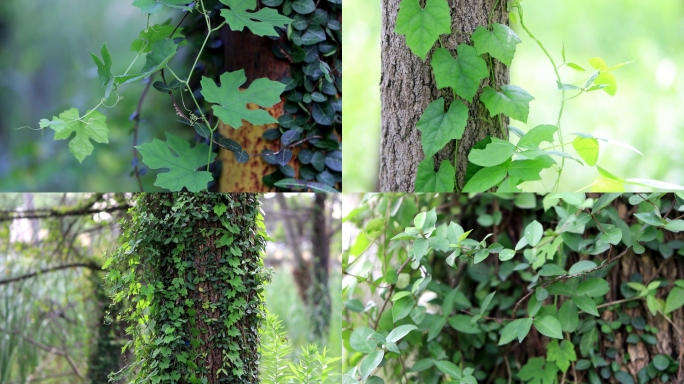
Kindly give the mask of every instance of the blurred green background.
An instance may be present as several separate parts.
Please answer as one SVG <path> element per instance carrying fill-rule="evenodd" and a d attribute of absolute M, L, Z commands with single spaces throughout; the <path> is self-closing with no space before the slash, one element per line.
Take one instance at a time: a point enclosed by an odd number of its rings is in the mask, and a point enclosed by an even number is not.
<path fill-rule="evenodd" d="M 118 74 L 123 73 L 136 55 L 130 51 L 130 44 L 146 26 L 147 16 L 131 5 L 133 0 L 105 1 L 73 0 L 25 0 L 0 2 L 0 191 L 132 191 L 139 190 L 135 178 L 130 176 L 134 122 L 128 118 L 134 112 L 144 84 L 140 82 L 121 87 L 118 95 L 125 97 L 113 108 L 99 108 L 106 115 L 109 132 L 109 144 L 94 143 L 95 151 L 80 164 L 68 150 L 68 140 L 54 141 L 54 131 L 47 129 L 43 132 L 22 127 L 39 128 L 38 121 L 43 118 L 51 119 L 68 108 L 77 107 L 81 114 L 98 104 L 103 94 L 98 78 L 97 69 L 87 50 L 99 54 L 102 43 L 107 42 L 113 61 L 113 71 Z M 164 138 L 162 133 L 168 126 L 175 135 L 183 128 L 173 113 L 152 113 L 160 111 L 172 111 L 167 96 L 151 89 L 143 106 L 138 143 L 150 142 L 154 137 Z M 182 12 L 161 12 L 150 19 L 151 24 L 162 23 L 171 17 L 182 18 Z M 171 62 L 182 74 L 188 71 L 180 66 L 185 62 L 185 46 Z M 142 179 L 146 191 L 159 190 L 153 186 L 156 172 L 149 172 Z M 134 64 L 132 70 L 138 70 L 144 63 L 144 57 Z M 117 98 L 114 94 L 106 104 L 111 106 Z"/>
<path fill-rule="evenodd" d="M 571 132 L 591 133 L 596 137 L 616 140 L 635 147 L 643 153 L 644 157 L 621 147 L 601 142 L 598 165 L 619 177 L 628 178 L 649 178 L 684 185 L 684 152 L 682 148 L 682 129 L 684 116 L 684 77 L 681 72 L 684 66 L 684 3 L 666 0 L 650 1 L 629 0 L 600 2 L 589 0 L 558 1 L 524 0 L 525 25 L 544 43 L 558 65 L 561 61 L 561 50 L 564 42 L 567 59 L 584 67 L 589 72 L 577 72 L 566 67 L 560 70 L 565 83 L 583 82 L 591 74 L 588 59 L 599 56 L 611 65 L 633 60 L 633 63 L 612 72 L 617 78 L 617 94 L 612 97 L 602 91 L 588 93 L 567 102 L 562 127 L 566 143 L 575 139 Z M 355 146 L 346 146 L 344 160 L 344 187 L 347 192 L 377 190 L 377 175 L 379 163 L 380 107 L 379 93 L 380 71 L 380 34 L 381 12 L 380 0 L 344 0 L 346 84 L 348 94 L 359 96 L 347 97 L 344 106 L 345 120 L 344 133 L 354 137 Z M 552 66 L 541 50 L 518 25 L 511 25 L 524 42 L 517 46 L 516 57 L 511 68 L 511 83 L 523 87 L 537 99 L 530 104 L 528 124 L 512 120 L 511 124 L 525 131 L 539 124 L 555 123 L 561 96 L 557 88 Z M 598 175 L 595 168 L 583 167 L 569 160 L 566 164 L 560 186 L 561 191 L 574 191 L 589 185 Z M 557 175 L 556 171 L 543 171 L 544 181 L 522 184 L 523 190 L 543 192 L 552 187 Z M 576 157 L 576 152 L 567 144 L 565 151 Z"/>

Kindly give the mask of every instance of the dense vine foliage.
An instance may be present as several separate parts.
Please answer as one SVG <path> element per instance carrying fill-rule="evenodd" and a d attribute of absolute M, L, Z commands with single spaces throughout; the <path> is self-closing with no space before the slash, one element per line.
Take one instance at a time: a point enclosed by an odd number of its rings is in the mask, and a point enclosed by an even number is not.
<path fill-rule="evenodd" d="M 519 382 L 543 384 L 614 381 L 622 383 L 681 382 L 684 378 L 683 366 L 684 290 L 684 194 L 626 194 L 612 193 L 594 196 L 577 193 L 558 193 L 545 196 L 522 194 L 443 195 L 369 194 L 344 218 L 359 228 L 343 258 L 345 306 L 344 341 L 347 352 L 343 383 L 435 383 Z"/>
<path fill-rule="evenodd" d="M 214 194 L 167 193 L 163 194 L 138 194 L 129 212 L 130 218 L 123 221 L 120 249 L 107 259 L 103 267 L 108 270 L 107 278 L 113 303 L 126 302 L 119 318 L 131 324 L 126 331 L 134 337 L 123 349 L 133 348 L 136 359 L 123 374 L 131 375 L 134 383 L 186 382 L 193 383 L 219 382 L 232 383 L 257 382 L 259 358 L 257 350 L 260 340 L 259 329 L 264 316 L 263 295 L 264 284 L 270 279 L 270 272 L 263 267 L 262 255 L 267 237 L 257 194 Z"/>
<path fill-rule="evenodd" d="M 418 0 L 402 0 L 397 16 L 395 32 L 406 36 L 406 45 L 424 61 L 435 44 L 439 41 L 430 58 L 430 63 L 438 89 L 451 88 L 454 100 L 445 112 L 445 98 L 441 97 L 428 104 L 416 126 L 421 132 L 421 141 L 425 159 L 418 165 L 414 190 L 421 192 L 452 192 L 456 190 L 456 166 L 447 160 L 442 161 L 437 170 L 432 157 L 451 141 L 461 139 L 469 119 L 469 105 L 479 101 L 485 106 L 491 117 L 496 117 L 504 138 L 511 132 L 519 138 L 516 144 L 494 137 L 488 136 L 469 149 L 467 170 L 462 192 L 483 192 L 494 188 L 500 192 L 522 192 L 518 186 L 523 182 L 543 180 L 539 173 L 547 169 L 554 169 L 558 174 L 555 185 L 547 190 L 558 191 L 560 181 L 566 158 L 596 168 L 598 175 L 594 182 L 582 189 L 606 192 L 623 192 L 626 184 L 673 190 L 684 190 L 681 186 L 650 179 L 635 178 L 625 179 L 614 175 L 597 165 L 600 141 L 621 146 L 641 154 L 637 149 L 615 140 L 595 137 L 590 133 L 572 133 L 577 136 L 572 143 L 564 143 L 561 124 L 566 101 L 592 91 L 603 90 L 612 96 L 617 91 L 617 79 L 611 72 L 627 63 L 610 66 L 600 57 L 590 58 L 591 74 L 575 84 L 563 80 L 560 70 L 565 68 L 580 72 L 587 72 L 582 66 L 566 60 L 565 48 L 561 51 L 562 62 L 558 65 L 542 44 L 524 24 L 522 0 L 496 1 L 487 25 L 477 27 L 470 36 L 471 44 L 461 44 L 453 51 L 444 47 L 440 36 L 452 34 L 450 11 L 447 0 L 428 0 L 422 8 Z M 508 7 L 510 19 L 519 22 L 522 29 L 537 43 L 553 66 L 561 99 L 557 121 L 552 124 L 542 124 L 526 132 L 506 124 L 508 117 L 526 123 L 534 97 L 518 85 L 506 84 L 497 89 L 487 85 L 481 89 L 480 82 L 491 76 L 494 81 L 493 59 L 510 66 L 521 38 L 507 25 L 491 22 L 494 11 L 499 5 Z M 572 144 L 579 158 L 564 151 L 564 145 Z M 566 98 L 566 92 L 576 93 Z M 553 157 L 561 159 L 559 165 Z M 545 141 L 548 145 L 541 147 Z"/>
<path fill-rule="evenodd" d="M 284 108 L 285 114 L 278 119 L 280 128 L 264 131 L 264 138 L 271 140 L 280 139 L 282 145 L 286 146 L 298 141 L 303 137 L 319 136 L 323 138 L 309 140 L 310 146 L 299 151 L 297 158 L 302 165 L 299 169 L 299 180 L 294 180 L 294 169 L 271 155 L 263 158 L 270 163 L 279 165 L 278 170 L 264 179 L 265 185 L 299 189 L 316 187 L 313 181 L 332 187 L 341 182 L 342 162 L 341 144 L 336 135 L 341 135 L 342 119 L 342 53 L 341 14 L 342 0 L 313 1 L 261 0 L 265 6 L 277 8 L 281 13 L 293 19 L 287 32 L 287 43 L 273 46 L 274 55 L 291 61 L 291 75 L 281 80 L 286 86 L 284 92 L 286 101 Z M 291 153 L 285 152 L 287 158 Z"/>
<path fill-rule="evenodd" d="M 105 94 L 99 103 L 81 115 L 77 108 L 71 108 L 50 119 L 39 120 L 40 129 L 50 128 L 55 131 L 55 140 L 69 140 L 69 149 L 80 162 L 94 151 L 93 142 L 109 143 L 109 132 L 105 115 L 97 110 L 101 107 L 112 107 L 122 98 L 116 91 L 122 86 L 137 82 L 149 82 L 141 96 L 138 109 L 131 117 L 135 121 L 133 171 L 142 190 L 140 179 L 148 169 L 139 166 L 138 153 L 142 156 L 141 162 L 151 169 L 166 169 L 170 171 L 157 175 L 155 185 L 171 191 L 187 190 L 193 192 L 204 190 L 214 179 L 212 172 L 217 146 L 233 152 L 237 163 L 244 163 L 255 157 L 279 166 L 278 171 L 263 180 L 268 187 L 335 192 L 335 184 L 341 181 L 341 147 L 336 133 L 341 129 L 341 45 L 340 0 L 329 0 L 317 7 L 312 0 L 298 1 L 265 1 L 263 7 L 255 0 L 199 0 L 194 2 L 137 0 L 132 5 L 149 14 L 147 26 L 131 44 L 131 50 L 138 55 L 123 74 L 117 75 L 113 72 L 113 58 L 105 42 L 101 47 L 99 56 L 91 52 Z M 293 62 L 292 77 L 276 81 L 265 78 L 256 79 L 242 90 L 247 78 L 243 69 L 222 73 L 214 78 L 193 76 L 201 66 L 198 62 L 204 51 L 212 48 L 210 36 L 225 26 L 234 31 L 243 31 L 276 39 L 285 34 L 290 44 L 274 44 L 279 53 Z M 174 112 L 183 123 L 193 127 L 200 140 L 193 146 L 184 139 L 167 132 L 165 139 L 137 145 L 137 132 L 141 106 L 149 85 L 172 98 Z M 218 131 L 219 121 L 237 130 L 246 122 L 257 126 L 278 123 L 281 128 L 266 131 L 265 137 L 270 140 L 281 139 L 281 150 L 253 154 L 247 153 L 238 142 L 221 136 Z M 187 42 L 181 25 L 189 13 L 198 12 L 205 31 L 196 56 L 187 76 L 176 74 L 170 65 L 180 46 Z M 168 21 L 152 25 L 149 19 L 166 7 L 181 9 L 187 13 L 175 27 Z M 300 171 L 300 179 L 295 180 L 295 170 L 287 164 L 292 158 L 292 147 L 310 142 L 311 147 L 300 151 L 298 158 L 301 164 L 311 164 Z M 281 96 L 287 90 L 285 109 L 288 114 L 276 119 L 263 109 L 247 107 L 252 104 L 265 109 L 281 102 Z M 139 71 L 130 73 L 140 56 L 145 56 L 145 63 Z M 162 81 L 152 82 L 152 76 L 161 73 Z M 280 14 L 275 7 L 282 4 L 282 11 L 294 18 Z M 293 63 L 307 63 L 301 67 Z"/>

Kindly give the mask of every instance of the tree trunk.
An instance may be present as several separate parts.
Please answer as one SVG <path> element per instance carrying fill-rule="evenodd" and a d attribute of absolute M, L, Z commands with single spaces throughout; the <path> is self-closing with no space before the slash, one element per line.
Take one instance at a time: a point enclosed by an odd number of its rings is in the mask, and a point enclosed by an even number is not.
<path fill-rule="evenodd" d="M 400 0 L 383 0 L 381 56 L 382 60 L 381 97 L 381 162 L 379 179 L 381 191 L 413 191 L 418 164 L 424 158 L 420 138 L 416 125 L 425 109 L 430 102 L 442 97 L 446 99 L 445 112 L 453 99 L 453 91 L 449 88 L 438 90 L 430 64 L 432 49 L 424 62 L 409 50 L 404 36 L 394 32 Z M 482 87 L 491 85 L 491 77 L 481 81 L 481 87 L 473 102 L 469 104 L 469 120 L 462 139 L 458 141 L 457 153 L 453 141 L 436 154 L 435 169 L 439 169 L 442 159 L 453 163 L 456 156 L 456 184 L 459 190 L 465 185 L 465 172 L 468 162 L 467 157 L 469 149 L 487 135 L 503 139 L 507 138 L 507 131 L 501 128 L 496 118 L 490 118 L 487 109 L 478 101 Z M 488 0 L 448 0 L 451 9 L 452 35 L 441 37 L 444 47 L 454 51 L 459 43 L 471 43 L 470 36 L 477 26 L 488 24 L 488 17 L 496 3 L 497 7 L 491 22 L 507 23 L 506 1 Z M 496 60 L 492 60 L 496 83 L 494 88 L 509 82 L 508 68 Z M 484 59 L 489 62 L 487 55 Z"/>
<path fill-rule="evenodd" d="M 224 70 L 231 72 L 244 69 L 247 81 L 239 90 L 244 91 L 255 79 L 265 77 L 271 80 L 278 81 L 290 74 L 290 65 L 288 61 L 277 58 L 272 51 L 273 40 L 255 35 L 248 31 L 236 32 L 225 26 L 222 30 L 221 36 L 224 48 Z M 263 177 L 275 171 L 277 166 L 268 164 L 262 157 L 251 157 L 246 164 L 238 164 L 232 152 L 220 148 L 219 158 L 223 163 L 220 180 L 220 191 L 243 192 L 262 192 L 270 190 L 262 181 Z M 261 126 L 255 126 L 248 122 L 239 129 L 220 123 L 219 130 L 222 136 L 240 143 L 244 151 L 251 154 L 256 154 L 265 149 L 279 150 L 279 141 L 267 141 L 262 137 L 265 130 L 279 127 L 278 123 Z M 284 100 L 266 109 L 275 119 L 283 115 Z M 257 105 L 251 103 L 246 105 L 250 109 L 263 109 Z M 298 171 L 298 161 L 291 160 L 290 165 Z M 296 151 L 292 158 L 296 159 Z"/>
<path fill-rule="evenodd" d="M 265 241 L 258 233 L 256 217 L 260 208 L 257 194 L 217 194 L 165 193 L 144 195 L 141 203 L 146 207 L 145 214 L 164 219 L 162 224 L 157 226 L 156 231 L 164 231 L 155 238 L 155 257 L 148 258 L 151 262 L 141 266 L 154 272 L 154 283 L 162 287 L 172 286 L 179 281 L 188 282 L 187 296 L 170 300 L 160 297 L 153 300 L 150 316 L 155 334 L 163 334 L 166 326 L 175 327 L 181 322 L 185 348 L 198 367 L 198 373 L 210 383 L 258 383 L 258 349 L 262 302 L 260 270 L 262 265 L 261 254 Z M 177 322 L 168 314 L 166 308 L 180 307 L 184 307 Z M 176 270 L 173 258 L 179 258 L 185 262 L 185 270 Z M 175 349 L 170 370 L 186 364 L 173 360 L 179 351 Z M 232 239 L 227 246 L 219 244 L 229 232 Z M 174 224 L 180 217 L 186 230 L 179 231 L 179 227 Z M 225 204 L 225 212 L 219 215 L 214 208 Z M 237 229 L 226 233 L 227 225 Z M 234 265 L 235 258 L 241 261 Z"/>
<path fill-rule="evenodd" d="M 317 193 L 315 196 L 312 215 L 313 227 L 312 235 L 313 257 L 313 285 L 311 291 L 311 305 L 314 330 L 314 335 L 319 336 L 326 335 L 330 321 L 331 307 L 331 300 L 328 291 L 328 268 L 330 252 L 330 229 L 328 224 L 326 210 L 326 194 Z"/>

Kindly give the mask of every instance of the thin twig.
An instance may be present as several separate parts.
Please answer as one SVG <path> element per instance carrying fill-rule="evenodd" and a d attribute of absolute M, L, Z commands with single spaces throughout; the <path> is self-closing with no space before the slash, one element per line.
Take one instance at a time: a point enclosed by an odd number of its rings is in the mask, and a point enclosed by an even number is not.
<path fill-rule="evenodd" d="M 572 278 L 578 277 L 603 269 L 607 267 L 613 262 L 618 260 L 622 257 L 629 251 L 631 247 L 629 247 L 608 262 L 606 260 L 596 267 L 573 275 L 569 275 L 559 276 L 544 283 L 540 288 L 545 288 L 559 281 L 564 280 L 568 280 Z M 513 309 L 512 315 L 515 317 L 517 312 L 518 307 L 530 296 L 536 291 L 532 290 L 522 297 L 516 304 Z M 637 243 L 641 244 L 641 242 L 637 242 Z"/>
<path fill-rule="evenodd" d="M 14 282 L 23 280 L 31 278 L 41 274 L 47 273 L 69 268 L 76 267 L 80 267 L 92 269 L 97 271 L 102 270 L 102 267 L 92 262 L 82 262 L 80 263 L 74 263 L 52 267 L 44 268 L 39 271 L 34 272 L 18 276 L 0 280 L 0 285 L 8 284 Z"/>

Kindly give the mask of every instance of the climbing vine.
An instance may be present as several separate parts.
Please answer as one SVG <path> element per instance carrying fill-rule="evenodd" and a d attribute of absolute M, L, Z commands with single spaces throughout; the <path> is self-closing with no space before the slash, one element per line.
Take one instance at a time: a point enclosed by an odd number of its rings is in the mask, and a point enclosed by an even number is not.
<path fill-rule="evenodd" d="M 142 190 L 141 178 L 147 169 L 139 166 L 138 153 L 142 156 L 142 163 L 152 169 L 169 169 L 170 171 L 158 174 L 154 185 L 172 191 L 187 190 L 193 192 L 203 191 L 214 178 L 211 167 L 216 159 L 216 146 L 221 147 L 233 153 L 238 163 L 245 163 L 253 157 L 261 157 L 269 163 L 280 165 L 278 173 L 264 180 L 266 185 L 284 188 L 334 192 L 336 183 L 341 181 L 341 152 L 335 129 L 341 122 L 340 76 L 340 25 L 335 12 L 341 8 L 341 0 L 329 0 L 325 3 L 330 12 L 323 7 L 317 8 L 312 0 L 264 1 L 269 7 L 261 7 L 256 0 L 220 0 L 218 9 L 213 9 L 213 0 L 200 0 L 189 3 L 179 0 L 134 0 L 133 5 L 148 15 L 147 25 L 130 47 L 137 56 L 122 75 L 112 72 L 113 60 L 106 43 L 101 46 L 99 56 L 91 52 L 104 93 L 99 103 L 83 114 L 75 108 L 70 108 L 51 119 L 40 119 L 40 129 L 51 128 L 55 133 L 55 140 L 69 140 L 69 150 L 81 162 L 95 150 L 92 142 L 109 143 L 109 132 L 105 115 L 98 111 L 101 107 L 112 107 L 122 98 L 117 91 L 123 86 L 137 82 L 149 82 L 141 97 L 140 105 L 151 83 L 156 90 L 170 95 L 174 110 L 181 122 L 193 127 L 200 140 L 193 146 L 186 140 L 167 132 L 165 141 L 155 139 L 151 142 L 137 145 L 137 133 L 140 108 L 131 116 L 136 122 L 134 144 L 133 172 Z M 213 79 L 202 75 L 199 90 L 192 89 L 199 60 L 205 50 L 211 49 L 210 36 L 225 26 L 234 31 L 248 31 L 259 36 L 266 36 L 276 39 L 285 33 L 297 49 L 283 45 L 278 49 L 295 63 L 306 62 L 291 78 L 275 81 L 264 78 L 256 79 L 244 90 L 239 89 L 247 80 L 243 69 L 222 73 L 218 78 L 220 85 Z M 267 131 L 267 139 L 281 139 L 282 149 L 258 154 L 244 152 L 240 143 L 221 136 L 218 132 L 219 121 L 238 130 L 244 121 L 257 125 L 280 123 L 281 129 Z M 196 12 L 200 14 L 206 33 L 187 75 L 176 73 L 169 64 L 181 45 L 186 43 L 182 23 L 188 15 Z M 166 7 L 182 10 L 187 13 L 176 26 L 167 22 L 156 24 L 150 22 L 153 16 Z M 300 172 L 301 179 L 295 180 L 294 170 L 287 164 L 292 157 L 292 147 L 309 142 L 312 148 L 300 151 L 299 161 L 312 166 Z M 277 120 L 264 110 L 247 108 L 247 103 L 268 108 L 280 102 L 284 91 L 289 102 L 285 109 L 289 114 Z M 145 62 L 139 71 L 132 70 L 141 56 L 145 56 Z M 220 21 L 212 23 L 212 11 L 218 11 Z M 151 81 L 156 73 L 161 74 L 161 81 Z M 197 100 L 203 100 L 212 107 L 207 109 Z M 283 15 L 273 8 L 282 4 Z M 296 91 L 297 86 L 306 88 L 306 92 Z M 332 56 L 329 61 L 320 57 Z"/>
<path fill-rule="evenodd" d="M 543 384 L 615 381 L 622 383 L 679 382 L 684 378 L 684 273 L 682 232 L 684 228 L 684 194 L 628 194 L 610 193 L 597 196 L 559 192 L 542 197 L 531 194 L 504 195 L 482 194 L 469 200 L 466 195 L 436 195 L 370 194 L 344 219 L 359 227 L 343 257 L 345 307 L 343 338 L 348 353 L 343 370 L 345 383 L 438 383 L 519 382 Z"/>
<path fill-rule="evenodd" d="M 480 192 L 492 189 L 501 192 L 521 192 L 518 186 L 523 182 L 542 180 L 541 172 L 550 168 L 557 172 L 556 183 L 548 190 L 557 191 L 566 160 L 576 161 L 580 164 L 595 167 L 598 175 L 591 184 L 581 189 L 609 192 L 623 192 L 626 185 L 673 190 L 684 190 L 681 186 L 650 179 L 636 178 L 625 179 L 614 175 L 597 164 L 600 141 L 621 146 L 641 154 L 637 149 L 614 140 L 596 137 L 589 133 L 572 133 L 577 137 L 571 142 L 564 142 L 561 122 L 567 101 L 593 91 L 602 90 L 612 96 L 617 92 L 617 81 L 612 71 L 628 63 L 609 66 L 600 56 L 589 59 L 590 71 L 575 63 L 567 61 L 564 47 L 561 53 L 562 62 L 558 64 L 540 41 L 530 31 L 524 22 L 521 0 L 496 1 L 487 25 L 478 26 L 470 36 L 471 44 L 459 44 L 454 52 L 442 45 L 441 36 L 452 34 L 450 11 L 447 0 L 427 0 L 423 9 L 418 0 L 402 0 L 397 16 L 395 32 L 406 36 L 406 44 L 414 54 L 424 60 L 434 45 L 438 43 L 429 61 L 438 89 L 451 88 L 454 100 L 445 113 L 445 99 L 441 97 L 428 104 L 416 126 L 421 132 L 421 142 L 425 157 L 418 166 L 414 190 L 421 192 L 452 192 L 456 190 L 456 167 L 447 160 L 442 161 L 436 172 L 433 156 L 451 141 L 461 139 L 469 118 L 469 104 L 480 102 L 485 106 L 491 117 L 496 117 L 504 138 L 511 132 L 520 139 L 515 143 L 488 136 L 470 148 L 463 192 Z M 553 67 L 561 97 L 557 121 L 551 124 L 543 124 L 524 132 L 517 128 L 506 125 L 507 117 L 527 123 L 531 100 L 535 98 L 518 85 L 506 84 L 498 88 L 486 86 L 480 90 L 481 81 L 490 77 L 494 80 L 493 59 L 510 66 L 521 38 L 507 25 L 491 22 L 494 11 L 500 5 L 508 8 L 510 20 L 518 22 L 527 35 L 538 44 Z M 568 83 L 560 74 L 565 69 L 588 73 L 587 77 L 576 83 Z M 577 155 L 566 152 L 564 147 L 571 144 Z"/>
<path fill-rule="evenodd" d="M 259 330 L 264 316 L 263 299 L 264 284 L 270 279 L 270 270 L 265 269 L 261 259 L 267 238 L 257 194 L 214 194 L 167 193 L 137 195 L 129 212 L 130 218 L 123 222 L 119 250 L 107 258 L 103 267 L 108 271 L 106 277 L 114 304 L 126 302 L 118 318 L 131 324 L 126 331 L 134 337 L 122 350 L 133 349 L 136 359 L 124 371 L 111 375 L 111 379 L 120 379 L 125 375 L 133 377 L 132 383 L 188 382 L 193 383 L 219 382 L 238 383 L 258 381 L 259 356 L 257 350 L 260 341 Z"/>

